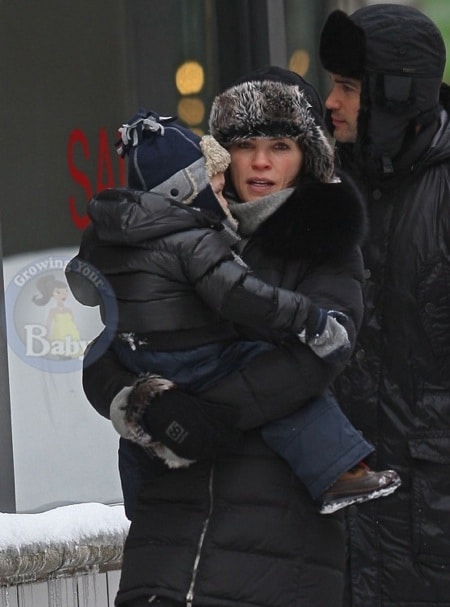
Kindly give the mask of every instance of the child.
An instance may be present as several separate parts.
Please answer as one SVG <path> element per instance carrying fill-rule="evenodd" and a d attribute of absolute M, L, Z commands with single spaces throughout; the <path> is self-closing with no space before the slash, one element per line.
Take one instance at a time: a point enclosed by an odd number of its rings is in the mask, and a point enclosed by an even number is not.
<path fill-rule="evenodd" d="M 323 358 L 345 357 L 350 346 L 346 330 L 342 324 L 347 319 L 344 313 L 324 310 L 300 294 L 272 287 L 253 277 L 250 270 L 230 249 L 240 242 L 222 194 L 223 174 L 229 163 L 229 154 L 211 137 L 200 138 L 172 121 L 152 112 L 139 115 L 129 124 L 122 126 L 120 153 L 129 155 L 129 186 L 140 190 L 109 190 L 90 201 L 88 212 L 94 226 L 84 236 L 79 257 L 97 267 L 108 279 L 117 297 L 120 323 L 112 346 L 122 364 L 137 375 L 149 372 L 169 379 L 153 378 L 138 381 L 127 402 L 115 402 L 111 410 L 111 419 L 121 435 L 151 449 L 171 467 L 187 466 L 191 462 L 151 439 L 142 426 L 142 414 L 135 396 L 146 385 L 156 394 L 175 385 L 193 392 L 202 390 L 271 347 L 267 341 L 243 341 L 228 320 L 278 331 L 278 340 L 299 338 Z M 333 506 L 321 498 L 323 512 L 332 512 L 346 505 L 392 493 L 401 482 L 394 471 L 363 473 L 354 480 L 353 496 L 333 494 Z M 351 465 L 356 465 L 374 449 L 359 437 L 361 446 Z M 68 266 L 68 279 L 78 299 L 83 302 L 83 295 L 71 277 L 72 265 Z M 368 474 L 372 475 L 373 484 L 367 484 Z"/>

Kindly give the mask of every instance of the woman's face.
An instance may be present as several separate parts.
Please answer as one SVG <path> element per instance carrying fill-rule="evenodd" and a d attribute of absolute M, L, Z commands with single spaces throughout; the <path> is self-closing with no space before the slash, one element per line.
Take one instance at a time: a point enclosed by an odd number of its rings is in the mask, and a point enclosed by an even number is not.
<path fill-rule="evenodd" d="M 57 303 L 62 303 L 62 304 L 67 300 L 68 296 L 68 289 L 65 287 L 56 287 L 53 291 L 53 296 L 55 299 Z"/>
<path fill-rule="evenodd" d="M 289 138 L 252 138 L 239 141 L 231 145 L 229 152 L 231 156 L 230 174 L 233 185 L 241 201 L 248 202 L 281 190 L 291 186 L 298 175 L 303 164 L 303 153 L 296 141 Z"/>

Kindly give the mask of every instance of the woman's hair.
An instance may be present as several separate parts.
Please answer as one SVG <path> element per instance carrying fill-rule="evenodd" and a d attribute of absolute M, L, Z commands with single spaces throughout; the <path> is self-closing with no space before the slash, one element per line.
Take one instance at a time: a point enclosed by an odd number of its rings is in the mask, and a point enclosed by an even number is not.
<path fill-rule="evenodd" d="M 41 296 L 35 294 L 31 300 L 37 305 L 42 306 L 47 304 L 50 300 L 52 296 L 55 289 L 60 288 L 67 288 L 67 284 L 61 280 L 57 280 L 53 275 L 45 275 L 38 279 L 36 284 Z"/>

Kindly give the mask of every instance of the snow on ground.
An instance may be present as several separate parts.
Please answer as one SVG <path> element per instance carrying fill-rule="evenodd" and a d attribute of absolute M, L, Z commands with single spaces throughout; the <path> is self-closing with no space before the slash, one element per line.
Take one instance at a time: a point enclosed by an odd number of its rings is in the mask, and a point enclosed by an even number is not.
<path fill-rule="evenodd" d="M 42 513 L 30 514 L 14 514 L 0 513 L 0 552 L 8 548 L 32 545 L 40 545 L 70 543 L 82 543 L 84 539 L 100 536 L 122 534 L 127 534 L 129 526 L 129 522 L 125 515 L 123 505 L 112 506 L 96 503 L 84 503 L 60 507 Z"/>

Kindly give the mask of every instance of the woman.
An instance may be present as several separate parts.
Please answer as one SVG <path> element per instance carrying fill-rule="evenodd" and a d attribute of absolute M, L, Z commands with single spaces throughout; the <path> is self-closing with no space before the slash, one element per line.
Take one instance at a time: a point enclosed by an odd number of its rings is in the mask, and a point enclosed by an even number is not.
<path fill-rule="evenodd" d="M 206 607 L 338 607 L 343 592 L 344 538 L 341 518 L 337 515 L 322 517 L 283 459 L 275 455 L 262 439 L 259 426 L 295 411 L 310 398 L 324 392 L 343 365 L 323 362 L 302 344 L 290 342 L 259 357 L 244 370 L 233 374 L 203 394 L 205 399 L 228 405 L 232 399 L 240 415 L 240 427 L 246 430 L 243 445 L 238 451 L 197 462 L 189 468 L 166 471 L 156 462 L 148 463 L 138 506 L 125 547 L 121 582 L 116 604 L 136 607 L 150 603 L 163 606 L 202 605 Z M 230 197 L 251 202 L 230 204 L 245 239 L 240 254 L 257 275 L 268 283 L 314 296 L 329 310 L 336 304 L 349 315 L 346 327 L 352 343 L 361 320 L 362 308 L 361 296 L 362 264 L 357 242 L 362 236 L 361 213 L 356 212 L 351 245 L 342 241 L 340 220 L 349 190 L 329 182 L 333 173 L 322 181 L 316 175 L 328 175 L 329 148 L 321 129 L 322 108 L 315 90 L 294 73 L 272 67 L 242 80 L 214 101 L 210 122 L 211 132 L 231 153 Z M 88 354 L 84 375 L 85 392 L 96 409 L 108 417 L 111 402 L 124 386 L 133 384 L 136 378 L 119 367 L 112 351 L 92 363 Z M 305 97 L 304 110 L 314 115 L 317 127 L 303 136 L 300 155 L 298 149 L 299 126 L 291 112 L 291 103 L 301 93 Z M 209 405 L 173 389 L 158 397 L 168 412 L 175 399 L 198 416 Z"/>

